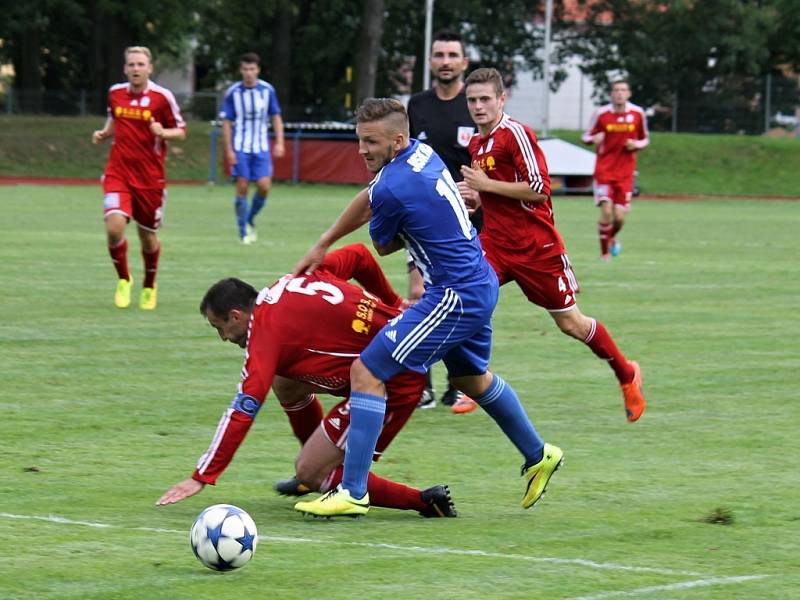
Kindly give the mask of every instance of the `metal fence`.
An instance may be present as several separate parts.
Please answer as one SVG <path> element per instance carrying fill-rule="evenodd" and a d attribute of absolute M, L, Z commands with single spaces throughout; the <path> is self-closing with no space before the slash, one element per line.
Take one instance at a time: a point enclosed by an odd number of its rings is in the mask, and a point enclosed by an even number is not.
<path fill-rule="evenodd" d="M 666 103 L 650 107 L 650 128 L 654 130 L 682 132 L 760 134 L 778 129 L 796 135 L 800 134 L 800 78 L 777 75 L 767 75 L 740 82 L 735 88 L 728 87 L 716 89 L 712 86 L 699 95 L 689 96 L 678 92 Z M 72 92 L 60 91 L 22 92 L 11 88 L 0 93 L 0 109 L 9 114 L 88 115 L 104 113 L 106 97 L 82 90 Z M 175 94 L 187 118 L 211 120 L 218 116 L 223 98 L 223 91 L 200 91 L 189 94 Z M 352 115 L 343 107 L 333 109 L 317 106 L 284 106 L 283 119 L 297 121 L 347 121 Z"/>

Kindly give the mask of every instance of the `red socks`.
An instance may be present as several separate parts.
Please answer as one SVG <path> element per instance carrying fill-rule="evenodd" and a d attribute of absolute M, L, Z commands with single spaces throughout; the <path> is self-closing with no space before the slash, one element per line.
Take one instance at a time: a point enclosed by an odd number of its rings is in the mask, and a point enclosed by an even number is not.
<path fill-rule="evenodd" d="M 427 505 L 422 499 L 420 490 L 415 488 L 380 477 L 370 472 L 368 478 L 368 484 L 367 488 L 371 506 L 407 510 L 415 510 L 420 511 L 425 509 Z M 342 478 L 343 466 L 338 466 L 324 482 L 322 492 L 332 489 L 340 483 Z"/>
<path fill-rule="evenodd" d="M 620 384 L 630 383 L 633 379 L 634 375 L 634 370 L 623 354 L 618 348 L 611 336 L 603 325 L 603 324 L 592 318 L 592 327 L 589 334 L 584 341 L 594 353 L 598 357 L 607 361 L 614 372 Z"/>
<path fill-rule="evenodd" d="M 128 269 L 127 254 L 128 247 L 127 238 L 123 238 L 116 246 L 109 245 L 108 250 L 115 268 L 120 279 L 130 280 L 130 274 Z"/>
<path fill-rule="evenodd" d="M 614 226 L 611 222 L 607 224 L 598 222 L 597 227 L 601 250 L 601 255 L 606 256 L 609 252 L 609 241 L 613 236 L 613 230 Z"/>
<path fill-rule="evenodd" d="M 282 407 L 288 418 L 294 434 L 301 443 L 302 446 L 317 428 L 323 419 L 323 407 L 315 394 L 309 394 L 304 402 L 298 405 L 288 406 L 282 406 Z"/>
<path fill-rule="evenodd" d="M 144 263 L 145 275 L 143 285 L 144 288 L 151 288 L 155 287 L 155 282 L 159 257 L 160 255 L 160 244 L 153 253 L 147 253 L 142 249 L 142 255 Z"/>

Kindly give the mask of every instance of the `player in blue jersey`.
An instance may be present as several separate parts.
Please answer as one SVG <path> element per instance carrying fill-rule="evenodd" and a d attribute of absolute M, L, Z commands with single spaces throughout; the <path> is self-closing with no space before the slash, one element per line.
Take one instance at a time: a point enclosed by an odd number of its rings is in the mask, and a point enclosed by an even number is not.
<path fill-rule="evenodd" d="M 236 183 L 235 210 L 239 236 L 243 243 L 250 244 L 257 240 L 254 219 L 264 206 L 270 189 L 273 168 L 269 140 L 269 122 L 271 121 L 275 136 L 275 142 L 271 152 L 280 159 L 284 154 L 284 129 L 279 102 L 274 87 L 266 81 L 259 79 L 260 59 L 256 53 L 245 53 L 240 58 L 240 72 L 243 80 L 230 86 L 226 92 L 221 116 L 223 120 L 223 137 L 226 156 Z M 249 209 L 247 200 L 248 184 L 253 181 L 256 187 Z"/>
<path fill-rule="evenodd" d="M 341 485 L 313 501 L 296 503 L 296 511 L 321 516 L 358 516 L 369 511 L 369 499 L 366 488 L 372 454 L 382 426 L 386 401 L 384 382 L 405 368 L 424 373 L 435 361 L 444 360 L 455 386 L 475 400 L 496 422 L 525 458 L 522 471 L 527 487 L 521 505 L 527 509 L 540 498 L 553 472 L 560 466 L 563 454 L 560 448 L 543 442 L 534 428 L 512 388 L 488 369 L 491 346 L 491 317 L 498 298 L 498 279 L 482 255 L 482 250 L 455 182 L 441 159 L 428 145 L 409 139 L 409 125 L 405 109 L 396 99 L 367 99 L 357 110 L 357 132 L 360 152 L 369 170 L 376 174 L 368 188 L 359 192 L 337 220 L 297 264 L 294 273 L 311 272 L 323 259 L 328 248 L 339 239 L 368 222 L 374 246 L 381 256 L 406 247 L 425 281 L 425 290 L 419 302 L 385 325 L 351 366 L 351 421 L 344 462 L 344 473 Z"/>

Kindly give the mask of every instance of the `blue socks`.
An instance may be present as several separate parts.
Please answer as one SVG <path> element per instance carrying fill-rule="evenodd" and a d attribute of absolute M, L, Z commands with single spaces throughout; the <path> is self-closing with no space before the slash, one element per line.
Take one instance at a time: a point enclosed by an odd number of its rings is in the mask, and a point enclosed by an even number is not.
<path fill-rule="evenodd" d="M 493 379 L 490 385 L 484 393 L 474 399 L 495 421 L 510 440 L 525 457 L 527 467 L 542 460 L 544 444 L 524 410 L 514 390 L 499 375 L 493 374 Z"/>
<path fill-rule="evenodd" d="M 249 213 L 247 217 L 247 222 L 250 226 L 254 226 L 254 219 L 266 204 L 266 196 L 260 196 L 255 193 L 254 194 L 251 201 L 251 205 Z"/>
<path fill-rule="evenodd" d="M 248 212 L 247 197 L 236 195 L 234 204 L 237 223 L 240 238 L 244 238 L 246 234 L 247 210 Z"/>
<path fill-rule="evenodd" d="M 351 496 L 355 499 L 361 499 L 367 492 L 367 485 L 368 477 L 376 444 L 382 430 L 386 404 L 386 400 L 382 397 L 351 390 L 350 399 L 350 426 L 347 439 L 347 448 L 345 453 L 343 475 L 341 486 L 349 491 Z"/>

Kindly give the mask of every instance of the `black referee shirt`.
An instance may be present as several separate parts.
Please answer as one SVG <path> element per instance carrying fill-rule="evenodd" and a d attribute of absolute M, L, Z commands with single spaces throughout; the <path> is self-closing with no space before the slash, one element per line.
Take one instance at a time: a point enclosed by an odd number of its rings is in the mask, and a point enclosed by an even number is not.
<path fill-rule="evenodd" d="M 442 159 L 455 180 L 459 181 L 463 179 L 460 172 L 460 167 L 471 163 L 467 146 L 471 137 L 476 131 L 476 127 L 468 111 L 465 94 L 463 90 L 452 100 L 442 100 L 437 97 L 435 91 L 431 89 L 412 95 L 407 108 L 410 125 L 410 136 L 431 146 Z"/>

